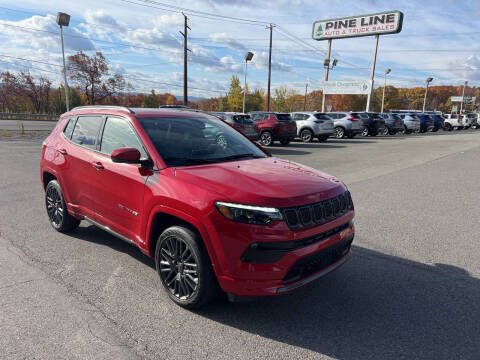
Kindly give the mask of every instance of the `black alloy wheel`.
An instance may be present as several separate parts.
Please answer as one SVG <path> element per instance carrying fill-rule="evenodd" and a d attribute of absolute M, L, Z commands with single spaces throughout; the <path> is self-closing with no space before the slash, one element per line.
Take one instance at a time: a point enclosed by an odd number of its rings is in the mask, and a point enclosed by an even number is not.
<path fill-rule="evenodd" d="M 47 185 L 45 192 L 45 202 L 46 208 L 50 223 L 54 229 L 60 232 L 68 232 L 75 229 L 79 226 L 80 221 L 69 214 L 60 186 L 57 180 L 51 180 Z"/>
<path fill-rule="evenodd" d="M 180 300 L 188 300 L 197 291 L 199 279 L 197 268 L 198 268 L 197 260 L 194 256 L 192 251 L 188 244 L 180 238 L 174 236 L 170 236 L 162 241 L 160 250 L 159 269 L 161 279 L 164 285 L 170 292 L 174 296 Z"/>

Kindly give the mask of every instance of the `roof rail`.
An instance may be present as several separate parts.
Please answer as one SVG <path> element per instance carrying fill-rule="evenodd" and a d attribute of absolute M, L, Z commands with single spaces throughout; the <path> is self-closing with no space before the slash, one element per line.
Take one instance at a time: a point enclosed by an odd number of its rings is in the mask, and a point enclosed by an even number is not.
<path fill-rule="evenodd" d="M 78 106 L 70 110 L 70 111 L 88 109 L 92 109 L 90 110 L 99 109 L 104 109 L 117 110 L 121 110 L 126 111 L 130 113 L 134 113 L 132 110 L 126 107 L 121 106 L 105 105 L 90 105 L 86 106 Z"/>

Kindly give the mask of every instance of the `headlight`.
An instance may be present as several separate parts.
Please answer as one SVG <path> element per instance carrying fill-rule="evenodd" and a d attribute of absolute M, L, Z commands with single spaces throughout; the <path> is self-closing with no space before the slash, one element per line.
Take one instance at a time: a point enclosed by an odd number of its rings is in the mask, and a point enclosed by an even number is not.
<path fill-rule="evenodd" d="M 275 220 L 284 220 L 279 210 L 275 208 L 261 207 L 247 205 L 222 202 L 216 202 L 215 204 L 219 212 L 226 218 L 233 221 L 251 224 L 263 225 L 267 225 Z"/>

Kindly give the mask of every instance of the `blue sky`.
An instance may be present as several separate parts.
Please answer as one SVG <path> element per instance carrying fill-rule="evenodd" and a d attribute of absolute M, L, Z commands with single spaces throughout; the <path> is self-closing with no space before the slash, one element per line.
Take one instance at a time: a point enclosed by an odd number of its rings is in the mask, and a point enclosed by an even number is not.
<path fill-rule="evenodd" d="M 205 97 L 217 96 L 227 90 L 232 73 L 243 78 L 243 56 L 247 50 L 256 53 L 248 71 L 249 88 L 267 88 L 268 33 L 264 23 L 274 23 L 273 46 L 272 88 L 286 86 L 302 93 L 307 81 L 311 89 L 319 88 L 324 72 L 322 64 L 327 43 L 311 40 L 312 23 L 317 20 L 400 9 L 404 14 L 403 31 L 399 34 L 381 36 L 377 61 L 376 85 L 382 84 L 385 68 L 391 68 L 387 83 L 399 86 L 411 87 L 423 85 L 425 77 L 434 77 L 433 85 L 460 85 L 467 79 L 471 85 L 480 85 L 480 47 L 477 40 L 480 34 L 480 1 L 444 0 L 403 1 L 347 0 L 279 0 L 273 1 L 235 0 L 183 0 L 181 6 L 192 10 L 258 21 L 248 24 L 190 15 L 189 47 L 192 51 L 189 60 L 189 95 Z M 58 10 L 71 14 L 71 24 L 65 31 L 67 55 L 82 50 L 89 53 L 101 50 L 110 62 L 111 70 L 125 75 L 136 91 L 170 92 L 177 95 L 182 95 L 183 67 L 183 44 L 179 30 L 183 30 L 183 16 L 173 7 L 179 4 L 170 0 L 161 0 L 153 7 L 142 0 L 20 1 L 3 0 L 0 4 L 0 34 L 2 45 L 0 52 L 0 70 L 28 70 L 33 74 L 45 74 L 56 84 L 60 82 L 61 56 L 58 29 L 54 19 Z M 330 80 L 353 79 L 367 79 L 369 75 L 374 37 L 334 40 L 332 46 L 333 56 L 339 60 L 338 65 L 330 74 Z"/>

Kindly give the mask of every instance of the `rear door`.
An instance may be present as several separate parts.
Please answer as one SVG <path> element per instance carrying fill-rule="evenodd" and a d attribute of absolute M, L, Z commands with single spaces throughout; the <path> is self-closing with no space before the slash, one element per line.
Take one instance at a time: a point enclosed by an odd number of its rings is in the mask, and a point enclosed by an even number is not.
<path fill-rule="evenodd" d="M 95 210 L 97 214 L 97 222 L 108 227 L 123 236 L 133 241 L 137 240 L 141 233 L 142 224 L 144 189 L 146 180 L 152 172 L 135 164 L 114 163 L 110 157 L 113 150 L 126 147 L 131 147 L 139 150 L 143 160 L 149 157 L 129 119 L 116 116 L 107 116 L 105 121 L 98 152 L 94 154 L 93 160 L 97 167 L 95 186 Z"/>
<path fill-rule="evenodd" d="M 64 133 L 68 138 L 64 145 L 59 151 L 63 153 L 66 160 L 64 175 L 65 188 L 69 202 L 69 207 L 92 219 L 95 217 L 93 201 L 94 197 L 94 187 L 96 171 L 92 165 L 93 157 L 97 144 L 98 136 L 102 121 L 102 117 L 95 115 L 86 115 L 77 117 L 71 136 L 68 128 L 68 133 Z M 65 130 L 70 126 L 70 123 Z"/>

